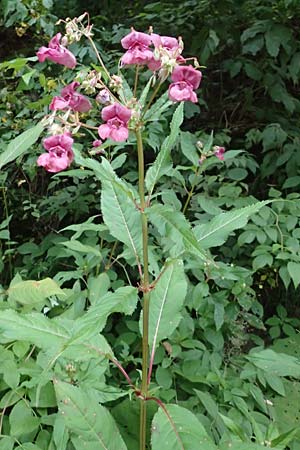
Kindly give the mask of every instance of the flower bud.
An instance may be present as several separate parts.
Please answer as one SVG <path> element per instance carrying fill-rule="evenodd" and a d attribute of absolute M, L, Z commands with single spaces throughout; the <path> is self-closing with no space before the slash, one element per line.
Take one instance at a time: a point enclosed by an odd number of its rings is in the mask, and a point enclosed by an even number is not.
<path fill-rule="evenodd" d="M 110 103 L 111 100 L 109 92 L 107 89 L 101 89 L 97 96 L 96 97 L 96 101 L 101 104 L 105 104 L 103 105 Z"/>

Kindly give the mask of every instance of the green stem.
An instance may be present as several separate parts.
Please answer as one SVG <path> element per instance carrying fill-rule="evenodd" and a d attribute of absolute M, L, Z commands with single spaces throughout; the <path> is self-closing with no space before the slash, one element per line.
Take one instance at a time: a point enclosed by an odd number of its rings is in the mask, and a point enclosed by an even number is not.
<path fill-rule="evenodd" d="M 86 35 L 87 38 L 91 44 L 96 55 L 100 64 L 104 70 L 109 80 L 111 79 L 110 73 L 109 73 L 104 64 L 102 59 L 94 42 L 92 38 L 88 35 Z"/>
<path fill-rule="evenodd" d="M 199 174 L 199 168 L 198 168 L 195 173 L 195 180 L 192 185 L 191 189 L 188 194 L 188 196 L 182 211 L 184 215 L 185 213 L 187 208 L 193 195 L 197 180 L 197 178 Z"/>
<path fill-rule="evenodd" d="M 7 199 L 6 194 L 6 187 L 4 186 L 2 187 L 1 185 L 3 196 L 4 207 L 5 215 L 5 219 L 8 220 L 9 215 Z M 8 257 L 10 279 L 11 281 L 13 273 L 12 264 L 10 248 L 11 249 L 10 243 L 8 240 L 7 247 L 9 251 L 8 256 Z M 9 224 L 7 226 L 9 229 Z"/>
<path fill-rule="evenodd" d="M 134 86 L 133 97 L 136 97 L 138 83 L 139 71 L 140 66 L 138 64 L 136 67 L 135 77 Z"/>
<path fill-rule="evenodd" d="M 141 286 L 143 293 L 143 326 L 142 349 L 142 377 L 141 396 L 140 429 L 140 450 L 146 450 L 146 420 L 147 416 L 146 403 L 145 399 L 148 395 L 148 382 L 147 378 L 148 366 L 148 349 L 149 319 L 149 302 L 150 298 L 149 291 L 148 251 L 148 223 L 145 211 L 146 205 L 144 187 L 144 158 L 142 137 L 140 128 L 136 132 L 138 156 L 139 188 L 141 218 L 142 230 L 143 256 L 143 273 L 142 286 Z"/>

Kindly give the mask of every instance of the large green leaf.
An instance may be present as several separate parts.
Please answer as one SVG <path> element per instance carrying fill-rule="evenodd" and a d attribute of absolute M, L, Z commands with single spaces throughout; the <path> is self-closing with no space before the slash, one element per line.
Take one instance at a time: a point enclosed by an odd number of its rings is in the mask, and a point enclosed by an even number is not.
<path fill-rule="evenodd" d="M 52 319 L 50 319 L 40 313 L 23 314 L 23 315 L 8 309 L 9 310 L 0 311 L 0 325 L 1 335 L 8 340 L 22 340 L 30 342 L 41 348 L 48 349 L 52 347 L 62 347 L 71 336 L 70 331 Z"/>
<path fill-rule="evenodd" d="M 261 201 L 249 206 L 239 209 L 219 214 L 209 222 L 204 224 L 198 225 L 193 229 L 198 242 L 202 248 L 209 248 L 222 245 L 226 240 L 231 232 L 237 229 L 244 227 L 247 223 L 248 220 L 251 215 L 257 213 L 259 209 L 266 205 L 270 201 Z"/>
<path fill-rule="evenodd" d="M 33 305 L 38 304 L 42 302 L 47 298 L 53 295 L 66 296 L 63 290 L 58 286 L 56 282 L 49 278 L 38 281 L 32 280 L 23 281 L 13 284 L 8 290 L 9 300 L 17 302 L 22 304 L 29 305 Z"/>
<path fill-rule="evenodd" d="M 0 153 L 0 170 L 6 164 L 13 161 L 27 151 L 37 140 L 41 134 L 44 128 L 42 124 L 38 122 L 38 124 L 22 133 L 10 142 L 7 147 L 4 151 Z"/>
<path fill-rule="evenodd" d="M 300 360 L 294 356 L 288 355 L 284 353 L 277 353 L 270 349 L 266 349 L 259 352 L 254 352 L 247 356 L 247 359 L 251 361 L 255 366 L 269 373 L 273 373 L 274 375 L 279 376 L 285 377 L 286 376 L 296 378 L 300 378 Z"/>
<path fill-rule="evenodd" d="M 183 121 L 183 101 L 177 108 L 173 116 L 170 126 L 170 134 L 164 141 L 157 157 L 152 166 L 148 169 L 145 180 L 146 186 L 150 194 L 150 196 L 157 182 L 161 177 L 169 172 L 172 167 L 172 162 L 170 157 L 171 151 L 175 144 L 178 137 L 181 125 Z"/>
<path fill-rule="evenodd" d="M 102 330 L 106 323 L 107 317 L 114 312 L 120 312 L 129 315 L 135 310 L 138 298 L 137 292 L 137 288 L 130 286 L 118 288 L 114 293 L 109 292 L 105 295 L 97 302 L 92 305 L 86 314 L 79 318 L 75 321 L 73 339 L 73 343 L 77 340 L 81 341 L 87 339 L 91 336 L 94 336 Z"/>
<path fill-rule="evenodd" d="M 121 436 L 114 420 L 106 408 L 100 405 L 94 395 L 90 392 L 85 391 L 81 388 L 54 379 L 54 385 L 60 413 L 62 414 L 66 425 L 71 434 L 71 439 L 73 444 L 77 450 L 81 450 L 84 448 L 91 450 L 126 450 L 127 448 Z"/>
<path fill-rule="evenodd" d="M 169 337 L 177 327 L 182 317 L 180 313 L 187 291 L 187 283 L 184 272 L 183 262 L 180 260 L 173 260 L 168 265 L 161 275 L 150 295 L 149 318 L 149 344 L 154 349 L 162 339 Z"/>
<path fill-rule="evenodd" d="M 216 450 L 216 446 L 211 440 L 203 426 L 192 412 L 184 408 L 177 405 L 170 405 L 165 405 L 168 415 L 168 416 L 162 408 L 160 408 L 154 417 L 152 425 L 152 437 L 151 435 L 152 450 L 181 450 Z"/>
<path fill-rule="evenodd" d="M 181 212 L 174 210 L 169 206 L 157 204 L 151 207 L 148 211 L 150 220 L 157 228 L 162 237 L 168 237 L 173 241 L 174 245 L 172 251 L 172 256 L 175 257 L 186 251 L 193 254 L 198 257 L 203 261 L 208 261 L 209 259 L 205 252 L 203 251 L 201 246 L 198 242 L 186 218 Z"/>
<path fill-rule="evenodd" d="M 142 247 L 141 222 L 141 216 L 134 204 L 123 190 L 118 184 L 107 181 L 102 181 L 101 206 L 104 221 L 108 228 L 111 235 L 125 244 L 130 249 L 131 253 L 137 261 L 141 259 Z"/>

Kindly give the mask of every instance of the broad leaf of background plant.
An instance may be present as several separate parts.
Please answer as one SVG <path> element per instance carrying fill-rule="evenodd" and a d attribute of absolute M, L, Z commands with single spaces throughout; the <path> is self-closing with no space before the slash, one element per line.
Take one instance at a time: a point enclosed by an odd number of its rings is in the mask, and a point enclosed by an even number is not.
<path fill-rule="evenodd" d="M 108 228 L 112 236 L 124 243 L 128 247 L 135 258 L 140 260 L 142 251 L 142 239 L 140 229 L 140 225 L 141 221 L 139 212 L 133 203 L 119 186 L 113 183 L 106 181 L 102 182 L 101 203 L 101 207 L 104 221 Z"/>
<path fill-rule="evenodd" d="M 222 213 L 215 217 L 209 222 L 204 224 L 198 225 L 193 229 L 198 242 L 202 248 L 209 248 L 222 245 L 226 240 L 231 232 L 237 229 L 244 227 L 247 223 L 248 220 L 251 215 L 257 213 L 259 209 L 266 205 L 270 201 L 262 201 L 246 207 L 228 212 Z"/>
<path fill-rule="evenodd" d="M 209 259 L 205 252 L 203 251 L 201 246 L 198 242 L 186 218 L 181 212 L 174 210 L 169 206 L 157 204 L 149 208 L 148 212 L 150 221 L 156 226 L 161 236 L 170 238 L 174 243 L 174 247 L 172 250 L 172 257 L 178 256 L 185 251 L 193 254 L 198 257 L 203 261 L 208 261 Z"/>
<path fill-rule="evenodd" d="M 106 408 L 100 405 L 95 397 L 89 392 L 85 391 L 81 388 L 54 379 L 54 385 L 59 408 L 60 411 L 63 416 L 66 426 L 69 430 L 72 442 L 76 450 L 81 450 L 84 448 L 91 450 L 126 450 L 127 448 L 121 436 L 114 420 Z"/>
<path fill-rule="evenodd" d="M 188 410 L 177 405 L 170 404 L 165 406 L 171 419 L 171 422 L 161 407 L 154 417 L 152 424 L 152 437 L 151 435 L 152 450 L 181 450 L 216 450 L 217 448 L 208 435 L 206 431 L 195 415 Z"/>
<path fill-rule="evenodd" d="M 170 134 L 164 141 L 157 157 L 152 166 L 148 170 L 145 179 L 146 186 L 148 190 L 150 195 L 151 195 L 157 182 L 163 175 L 167 174 L 172 167 L 172 162 L 170 157 L 171 151 L 175 144 L 178 137 L 181 125 L 183 121 L 183 101 L 176 109 L 171 122 L 170 127 Z"/>
<path fill-rule="evenodd" d="M 32 280 L 23 281 L 13 284 L 8 290 L 8 297 L 10 301 L 14 301 L 26 305 L 33 305 L 38 304 L 42 302 L 47 298 L 54 295 L 65 297 L 66 295 L 56 282 L 49 278 L 38 281 Z"/>
<path fill-rule="evenodd" d="M 7 147 L 4 151 L 0 153 L 0 170 L 6 164 L 13 161 L 27 151 L 38 139 L 42 132 L 44 128 L 42 124 L 38 122 L 38 124 L 31 128 L 25 131 L 19 135 L 9 143 Z"/>
<path fill-rule="evenodd" d="M 150 295 L 149 318 L 149 345 L 156 348 L 160 341 L 170 336 L 178 325 L 182 317 L 180 313 L 187 291 L 187 282 L 184 271 L 184 266 L 182 260 L 174 260 L 169 262 L 165 270 L 160 277 Z M 142 319 L 139 323 L 142 329 Z"/>
<path fill-rule="evenodd" d="M 283 353 L 277 353 L 270 349 L 266 349 L 259 352 L 252 353 L 246 357 L 249 360 L 257 367 L 275 375 L 284 377 L 286 376 L 296 378 L 300 378 L 300 360 L 290 355 Z"/>

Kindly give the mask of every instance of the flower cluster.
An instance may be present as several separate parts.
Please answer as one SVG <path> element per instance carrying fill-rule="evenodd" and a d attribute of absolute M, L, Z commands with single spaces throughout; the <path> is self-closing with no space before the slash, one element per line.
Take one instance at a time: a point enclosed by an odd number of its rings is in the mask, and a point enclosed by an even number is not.
<path fill-rule="evenodd" d="M 136 87 L 133 99 L 128 99 L 124 93 L 124 84 L 122 74 L 110 75 L 102 61 L 100 55 L 96 52 L 99 62 L 108 78 L 107 83 L 102 80 L 102 71 L 79 72 L 75 80 L 62 89 L 60 95 L 53 97 L 49 107 L 52 113 L 49 119 L 52 125 L 50 129 L 54 134 L 44 140 L 43 144 L 47 152 L 38 157 L 38 165 L 43 167 L 50 172 L 58 172 L 67 168 L 72 162 L 74 157 L 72 149 L 73 139 L 70 134 L 75 134 L 81 127 L 96 129 L 101 139 L 95 138 L 92 145 L 101 149 L 102 140 L 109 139 L 118 142 L 126 141 L 129 136 L 129 130 L 141 125 L 143 111 L 136 97 Z M 183 46 L 182 39 L 166 36 L 160 36 L 150 30 L 149 34 L 133 30 L 120 41 L 125 52 L 121 59 L 121 68 L 125 66 L 146 66 L 153 74 L 153 81 L 158 87 L 170 76 L 171 82 L 168 88 L 169 99 L 174 102 L 190 101 L 194 103 L 198 101 L 196 91 L 200 84 L 202 75 L 197 65 L 186 64 L 188 60 L 182 56 Z M 92 40 L 91 25 L 84 26 L 82 22 L 89 15 L 86 13 L 78 18 L 65 20 L 66 34 L 57 33 L 50 41 L 47 47 L 42 47 L 37 51 L 38 61 L 43 62 L 47 59 L 72 69 L 76 67 L 76 58 L 66 46 L 71 43 L 79 40 L 81 36 L 87 37 L 95 48 Z M 79 113 L 86 113 L 92 109 L 92 102 L 80 92 L 80 88 L 88 95 L 95 95 L 95 104 L 102 107 L 101 116 L 103 123 L 96 127 L 84 124 L 79 118 Z M 53 120 L 59 120 L 59 125 L 53 124 Z M 222 153 L 216 153 L 221 160 Z"/>

